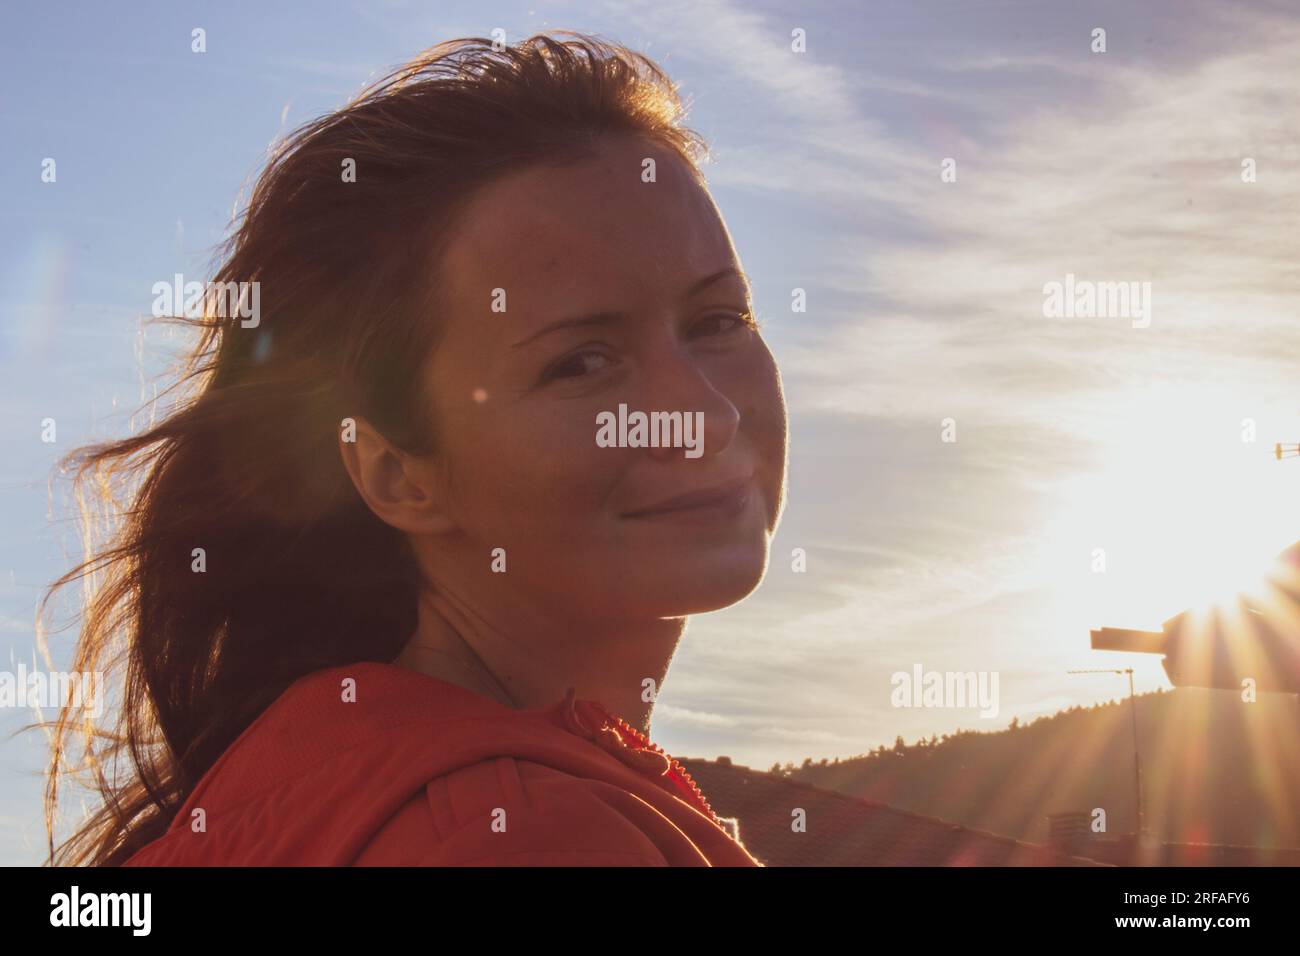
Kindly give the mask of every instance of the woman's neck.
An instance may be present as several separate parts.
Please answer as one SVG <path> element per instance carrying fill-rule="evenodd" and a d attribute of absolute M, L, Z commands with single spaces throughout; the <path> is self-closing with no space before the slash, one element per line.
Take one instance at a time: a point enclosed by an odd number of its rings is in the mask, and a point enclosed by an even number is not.
<path fill-rule="evenodd" d="M 595 700 L 648 736 L 654 703 L 645 683 L 651 680 L 656 693 L 662 686 L 671 658 L 685 626 L 685 618 L 603 626 L 587 623 L 559 626 L 538 620 L 489 622 L 444 588 L 421 590 L 417 628 L 393 663 L 445 681 L 517 710 L 549 706 L 562 698 L 569 687 L 576 687 L 576 697 Z"/>

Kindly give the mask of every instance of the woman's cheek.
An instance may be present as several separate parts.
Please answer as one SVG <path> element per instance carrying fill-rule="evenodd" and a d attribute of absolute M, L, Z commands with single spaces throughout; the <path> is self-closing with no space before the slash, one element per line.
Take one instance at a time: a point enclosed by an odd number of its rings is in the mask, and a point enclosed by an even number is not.
<path fill-rule="evenodd" d="M 504 478 L 499 504 L 526 523 L 549 524 L 562 516 L 570 522 L 575 514 L 590 513 L 607 499 L 610 483 L 617 472 L 619 457 L 626 450 L 599 448 L 596 443 L 596 412 L 551 408 L 548 414 L 531 419 L 522 427 L 514 428 L 499 447 L 497 455 Z"/>

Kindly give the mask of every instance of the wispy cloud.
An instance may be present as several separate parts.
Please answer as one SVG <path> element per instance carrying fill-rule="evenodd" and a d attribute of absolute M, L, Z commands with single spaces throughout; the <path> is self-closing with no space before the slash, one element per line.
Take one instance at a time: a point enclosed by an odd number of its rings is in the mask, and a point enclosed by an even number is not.
<path fill-rule="evenodd" d="M 793 410 L 791 500 L 767 581 L 750 602 L 694 623 L 669 695 L 687 708 L 742 715 L 742 725 L 717 738 L 802 741 L 811 754 L 851 727 L 874 743 L 906 728 L 951 730 L 952 715 L 898 713 L 883 704 L 888 672 L 902 659 L 1007 670 L 1005 716 L 1082 692 L 1063 675 L 1086 651 L 1087 630 L 1111 598 L 1154 617 L 1175 589 L 1158 587 L 1159 566 L 1180 557 L 1192 568 L 1198 539 L 1259 548 L 1266 535 L 1235 536 L 1197 505 L 1236 487 L 1235 521 L 1286 538 L 1285 515 L 1300 537 L 1300 511 L 1281 485 L 1262 483 L 1262 448 L 1241 442 L 1242 418 L 1273 422 L 1294 393 L 1294 355 L 1300 354 L 1294 226 L 1300 199 L 1294 81 L 1300 57 L 1300 18 L 1264 3 L 1220 9 L 1205 5 L 1105 5 L 1084 18 L 1022 3 L 912 7 L 888 3 L 822 20 L 717 2 L 660 6 L 634 15 L 650 34 L 673 31 L 672 64 L 700 69 L 700 106 L 721 146 L 711 183 L 777 208 L 804 242 L 789 241 L 767 260 L 808 290 L 809 312 L 793 314 L 778 300 L 770 323 Z M 1051 320 L 1042 315 L 1044 284 L 1070 274 L 1097 281 L 1151 281 L 1153 325 L 1141 330 L 1125 319 Z M 1088 556 L 1100 541 L 1126 562 L 1102 584 L 1088 573 Z M 742 122 L 709 111 L 718 89 L 745 91 Z M 785 715 L 780 732 L 760 732 L 750 718 L 775 711 Z M 809 26 L 809 54 L 791 54 L 788 33 Z M 1093 21 L 1108 28 L 1108 53 L 1088 48 Z M 810 554 L 806 574 L 788 570 L 793 546 Z M 958 442 L 940 443 L 941 420 L 957 421 Z M 957 182 L 941 182 L 940 161 L 957 162 Z M 1242 182 L 1241 161 L 1256 159 L 1257 182 Z"/>

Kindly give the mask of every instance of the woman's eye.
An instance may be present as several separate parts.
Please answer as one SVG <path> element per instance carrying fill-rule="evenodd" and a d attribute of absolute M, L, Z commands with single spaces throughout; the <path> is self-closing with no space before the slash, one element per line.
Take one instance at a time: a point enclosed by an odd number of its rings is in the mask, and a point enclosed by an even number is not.
<path fill-rule="evenodd" d="M 734 331 L 741 326 L 756 327 L 752 314 L 747 311 L 738 311 L 732 312 L 723 312 L 707 316 L 699 321 L 691 330 L 691 337 L 706 337 L 725 334 Z"/>
<path fill-rule="evenodd" d="M 551 366 L 543 375 L 543 381 L 568 378 L 576 378 L 598 370 L 605 364 L 609 364 L 609 359 L 600 352 L 592 351 L 584 351 L 572 355 Z"/>

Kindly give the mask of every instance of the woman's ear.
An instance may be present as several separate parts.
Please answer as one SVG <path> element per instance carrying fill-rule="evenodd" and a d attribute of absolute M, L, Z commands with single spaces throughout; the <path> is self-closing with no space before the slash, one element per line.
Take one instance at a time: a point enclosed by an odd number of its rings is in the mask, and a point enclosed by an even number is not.
<path fill-rule="evenodd" d="M 455 530 L 458 526 L 444 510 L 445 494 L 432 456 L 422 457 L 414 455 L 395 446 L 363 417 L 355 417 L 355 428 L 340 436 L 339 445 L 342 461 L 356 490 L 373 513 L 390 526 L 411 534 L 438 535 Z"/>

